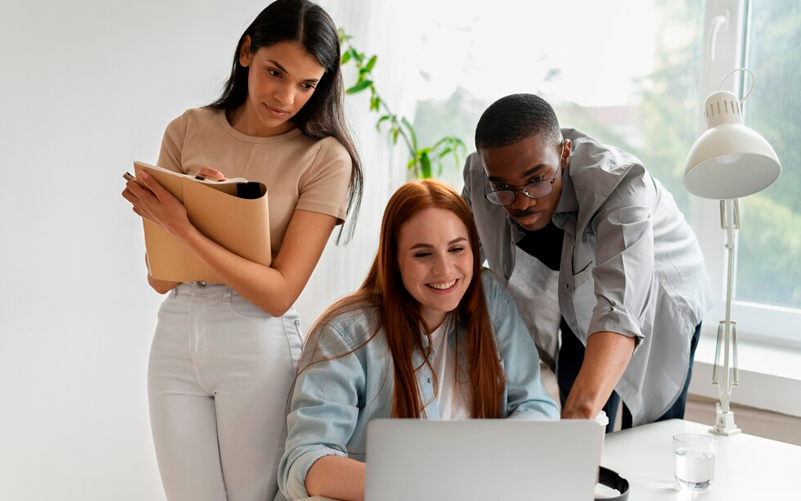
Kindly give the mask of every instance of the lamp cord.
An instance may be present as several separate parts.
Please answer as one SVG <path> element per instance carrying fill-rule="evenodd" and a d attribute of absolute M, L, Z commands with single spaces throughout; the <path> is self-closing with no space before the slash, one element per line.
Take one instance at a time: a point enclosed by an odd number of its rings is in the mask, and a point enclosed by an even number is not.
<path fill-rule="evenodd" d="M 736 68 L 725 75 L 722 80 L 717 90 L 720 91 L 724 83 L 728 77 L 735 73 L 739 71 L 747 72 L 751 77 L 752 84 L 744 96 L 740 99 L 739 104 L 742 105 L 749 96 L 753 90 L 755 86 L 756 81 L 755 76 L 752 71 L 743 67 L 739 67 L 741 68 Z"/>

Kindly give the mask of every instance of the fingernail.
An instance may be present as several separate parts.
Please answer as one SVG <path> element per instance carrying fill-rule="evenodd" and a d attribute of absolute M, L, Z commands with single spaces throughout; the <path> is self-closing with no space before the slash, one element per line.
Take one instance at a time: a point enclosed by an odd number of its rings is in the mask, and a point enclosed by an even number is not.
<path fill-rule="evenodd" d="M 146 171 L 142 170 L 141 173 L 141 175 L 143 179 L 147 179 L 149 178 L 149 174 Z"/>

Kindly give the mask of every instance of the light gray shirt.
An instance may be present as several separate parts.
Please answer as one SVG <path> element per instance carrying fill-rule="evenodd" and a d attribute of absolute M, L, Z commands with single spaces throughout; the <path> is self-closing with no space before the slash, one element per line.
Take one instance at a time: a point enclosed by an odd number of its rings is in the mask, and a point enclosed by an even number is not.
<path fill-rule="evenodd" d="M 563 189 L 553 219 L 555 225 L 565 231 L 557 283 L 559 310 L 571 329 L 585 345 L 589 335 L 603 330 L 637 338 L 635 353 L 615 389 L 632 413 L 634 425 L 653 422 L 670 408 L 682 391 L 688 372 L 691 336 L 711 305 L 709 279 L 696 238 L 668 191 L 650 175 L 637 158 L 619 149 L 604 145 L 575 129 L 562 129 L 563 136 L 572 141 L 572 156 L 562 179 Z M 508 215 L 504 207 L 490 204 L 484 196 L 491 188 L 480 157 L 474 153 L 468 157 L 464 171 L 463 197 L 471 205 L 479 232 L 483 255 L 507 287 L 515 269 L 517 243 L 525 233 Z M 535 318 L 544 296 L 552 305 L 555 286 L 544 265 L 527 272 L 533 282 L 525 289 L 529 297 L 514 299 L 519 307 L 527 303 L 530 310 L 523 314 L 523 318 Z M 553 332 L 544 331 L 542 325 L 552 330 L 553 322 L 527 321 L 528 327 L 546 361 L 553 355 Z M 513 287 L 511 293 L 519 295 L 522 289 Z"/>

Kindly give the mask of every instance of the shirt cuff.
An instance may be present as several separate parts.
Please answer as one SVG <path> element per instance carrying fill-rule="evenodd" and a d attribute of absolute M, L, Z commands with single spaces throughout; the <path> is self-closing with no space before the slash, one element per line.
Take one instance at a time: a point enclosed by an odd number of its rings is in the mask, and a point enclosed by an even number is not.
<path fill-rule="evenodd" d="M 305 453 L 293 463 L 290 469 L 289 476 L 290 480 L 286 486 L 284 493 L 289 500 L 302 499 L 310 497 L 305 487 L 305 482 L 309 471 L 315 462 L 324 457 L 331 456 L 347 457 L 347 454 L 330 448 L 319 448 Z"/>
<path fill-rule="evenodd" d="M 597 332 L 608 331 L 635 338 L 635 351 L 641 342 L 644 337 L 640 323 L 628 310 L 612 306 L 595 306 L 588 330 L 588 336 Z"/>
<path fill-rule="evenodd" d="M 508 419 L 517 420 L 531 420 L 535 421 L 552 420 L 559 420 L 559 415 L 555 404 L 553 406 L 543 407 L 536 409 L 529 408 L 516 410 L 506 418 Z"/>

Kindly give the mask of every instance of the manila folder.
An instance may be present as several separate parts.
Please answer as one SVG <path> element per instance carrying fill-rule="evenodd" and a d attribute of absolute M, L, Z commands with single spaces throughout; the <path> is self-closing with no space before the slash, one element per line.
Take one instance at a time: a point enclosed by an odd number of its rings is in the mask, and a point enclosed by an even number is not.
<path fill-rule="evenodd" d="M 204 235 L 228 250 L 248 260 L 269 266 L 272 258 L 270 240 L 268 199 L 266 187 L 259 182 L 260 196 L 250 199 L 237 197 L 237 182 L 223 182 L 205 181 L 140 162 L 135 162 L 135 172 L 145 169 L 186 207 L 189 220 Z M 215 283 L 222 283 L 221 279 L 188 248 L 173 237 L 165 230 L 148 219 L 143 219 L 148 263 L 151 276 L 156 279 L 181 282 L 204 281 Z"/>

